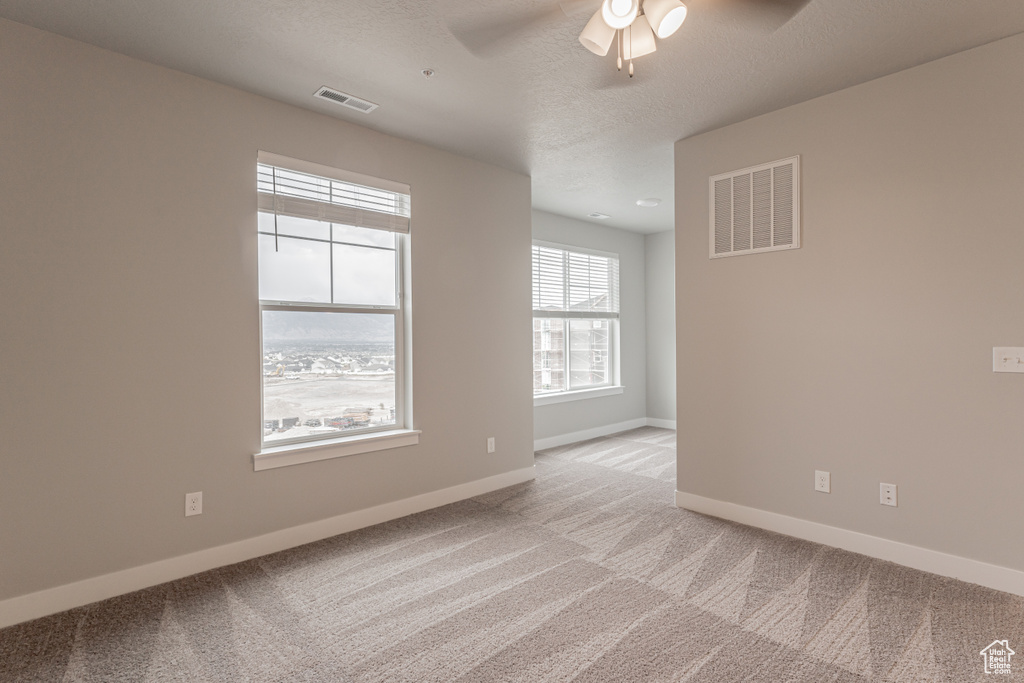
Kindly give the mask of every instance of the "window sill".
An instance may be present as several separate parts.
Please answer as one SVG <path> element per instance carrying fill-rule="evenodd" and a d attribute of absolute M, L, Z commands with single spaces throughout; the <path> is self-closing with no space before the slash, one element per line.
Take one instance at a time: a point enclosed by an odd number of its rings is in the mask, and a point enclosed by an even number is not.
<path fill-rule="evenodd" d="M 624 390 L 624 386 L 611 386 L 605 387 L 541 395 L 534 396 L 534 407 L 558 403 L 622 394 Z"/>
<path fill-rule="evenodd" d="M 254 471 L 258 471 L 376 451 L 419 444 L 420 430 L 397 429 L 383 432 L 377 432 L 312 442 L 267 447 L 253 456 Z"/>

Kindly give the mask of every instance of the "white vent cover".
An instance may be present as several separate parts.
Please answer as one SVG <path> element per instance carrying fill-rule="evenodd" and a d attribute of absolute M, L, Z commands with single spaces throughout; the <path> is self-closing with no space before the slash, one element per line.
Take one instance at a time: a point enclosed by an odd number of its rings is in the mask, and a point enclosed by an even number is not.
<path fill-rule="evenodd" d="M 323 99 L 354 109 L 363 113 L 369 113 L 376 109 L 379 105 L 333 89 L 323 85 L 313 96 Z"/>
<path fill-rule="evenodd" d="M 714 258 L 796 248 L 800 247 L 799 196 L 799 156 L 710 177 L 709 181 L 710 197 L 710 236 L 709 255 Z"/>

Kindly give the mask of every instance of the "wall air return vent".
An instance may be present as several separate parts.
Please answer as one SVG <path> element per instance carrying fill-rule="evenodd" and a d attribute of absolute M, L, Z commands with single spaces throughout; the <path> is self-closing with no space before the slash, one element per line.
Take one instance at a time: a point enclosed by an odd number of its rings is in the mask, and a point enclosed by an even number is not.
<path fill-rule="evenodd" d="M 364 113 L 369 113 L 376 109 L 379 105 L 330 88 L 326 86 L 322 86 L 313 96 L 336 103 Z"/>
<path fill-rule="evenodd" d="M 799 156 L 710 177 L 709 182 L 710 205 L 709 256 L 715 258 L 795 248 L 800 247 L 800 229 Z"/>

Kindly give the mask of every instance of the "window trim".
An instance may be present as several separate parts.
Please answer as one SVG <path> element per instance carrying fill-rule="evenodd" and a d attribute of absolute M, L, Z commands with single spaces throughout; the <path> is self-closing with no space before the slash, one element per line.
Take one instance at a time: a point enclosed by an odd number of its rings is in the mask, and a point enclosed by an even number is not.
<path fill-rule="evenodd" d="M 621 304 L 621 273 L 618 265 L 621 261 L 619 254 L 611 252 L 542 240 L 532 240 L 531 251 L 533 246 L 612 259 L 616 260 L 616 292 L 615 297 L 618 310 L 613 312 L 585 311 L 576 312 L 533 310 L 533 319 L 561 320 L 563 327 L 563 352 L 565 360 L 565 381 L 568 388 L 571 382 L 571 372 L 570 325 L 573 320 L 604 320 L 609 322 L 609 380 L 605 383 L 573 389 L 569 388 L 559 391 L 547 391 L 533 394 L 535 407 L 550 404 L 614 395 L 623 393 L 624 388 L 621 382 L 621 355 L 620 332 Z"/>
<path fill-rule="evenodd" d="M 614 385 L 607 385 L 591 388 L 559 392 L 551 392 L 543 394 L 535 394 L 533 402 L 534 407 L 566 402 L 582 400 L 622 394 L 625 389 L 624 385 L 619 384 Z"/>
<path fill-rule="evenodd" d="M 421 431 L 403 428 L 377 432 L 363 433 L 311 442 L 277 445 L 265 448 L 253 455 L 254 471 L 258 471 L 376 451 L 402 447 L 418 444 Z"/>
<path fill-rule="evenodd" d="M 615 259 L 620 261 L 620 255 L 614 252 L 610 252 L 584 247 L 536 239 L 532 241 L 532 246 L 537 246 L 589 255 Z"/>
<path fill-rule="evenodd" d="M 254 471 L 418 444 L 420 431 L 413 429 L 412 400 L 409 290 L 411 273 L 409 253 L 411 248 L 409 231 L 390 230 L 395 237 L 395 305 L 372 305 L 300 302 L 257 299 L 259 364 L 260 371 L 259 418 L 260 451 L 253 455 Z M 264 440 L 264 412 L 265 404 L 263 371 L 263 311 L 295 311 L 389 315 L 394 318 L 395 342 L 395 424 L 342 432 L 281 439 L 268 442 Z M 260 151 L 257 163 L 346 182 L 350 182 L 411 195 L 409 187 L 402 184 Z M 257 229 L 256 236 L 263 232 Z"/>

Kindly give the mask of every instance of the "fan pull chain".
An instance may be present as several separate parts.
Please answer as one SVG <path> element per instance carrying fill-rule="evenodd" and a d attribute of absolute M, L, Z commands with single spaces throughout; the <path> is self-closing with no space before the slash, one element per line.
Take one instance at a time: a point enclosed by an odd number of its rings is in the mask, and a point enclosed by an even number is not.
<path fill-rule="evenodd" d="M 621 29 L 616 32 L 617 46 L 617 67 L 618 71 L 622 71 L 622 58 L 623 52 L 622 39 L 622 35 L 623 31 Z"/>
<path fill-rule="evenodd" d="M 628 71 L 630 76 L 628 77 L 633 78 L 634 73 L 633 64 L 633 43 L 631 33 L 632 25 L 629 26 L 630 36 L 630 44 L 629 67 Z"/>

